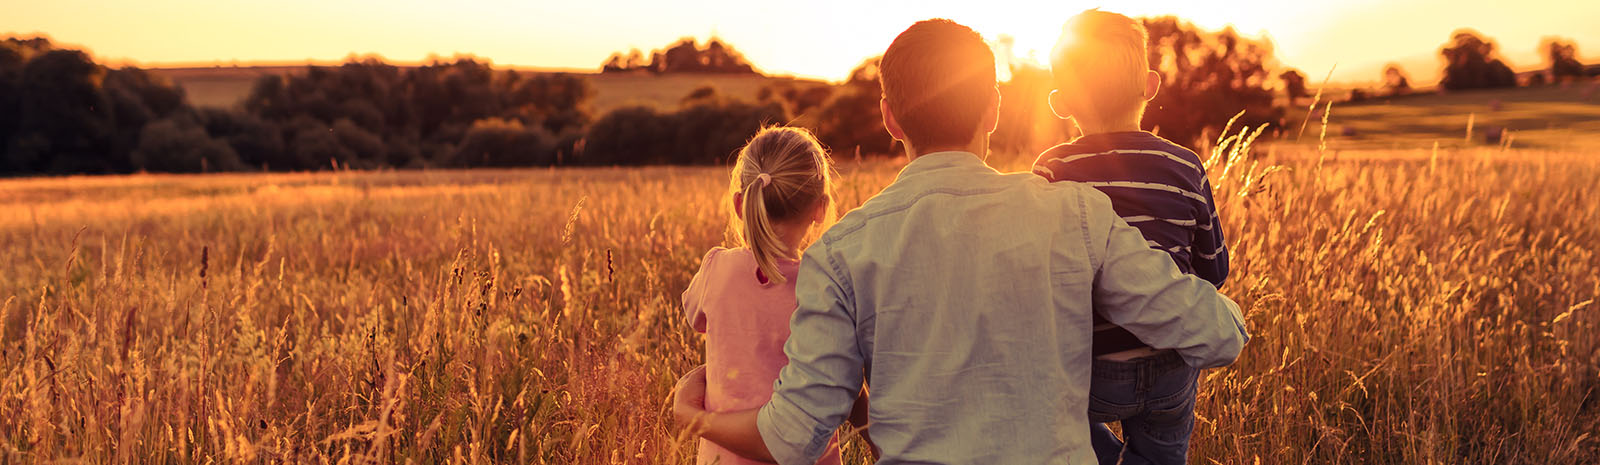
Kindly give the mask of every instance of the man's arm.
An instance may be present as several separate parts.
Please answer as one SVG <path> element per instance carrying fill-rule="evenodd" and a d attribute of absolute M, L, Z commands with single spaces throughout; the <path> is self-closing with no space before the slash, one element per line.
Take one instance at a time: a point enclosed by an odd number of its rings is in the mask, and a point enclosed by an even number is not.
<path fill-rule="evenodd" d="M 808 248 L 802 259 L 796 282 L 797 309 L 791 319 L 790 336 L 784 347 L 789 362 L 780 372 L 772 397 L 758 415 L 759 431 L 767 446 L 780 464 L 813 464 L 821 457 L 836 430 L 846 419 L 863 386 L 866 358 L 860 350 L 855 323 L 856 304 L 847 271 L 834 266 L 828 241 L 819 241 Z"/>
<path fill-rule="evenodd" d="M 685 425 L 690 431 L 745 458 L 770 462 L 774 460 L 758 432 L 756 421 L 758 409 L 750 409 L 741 411 L 712 413 L 706 411 L 704 406 L 706 387 L 705 367 L 701 365 L 681 378 L 674 391 L 673 413 L 679 423 Z"/>
<path fill-rule="evenodd" d="M 1109 200 L 1102 196 L 1088 195 L 1086 215 L 1108 215 L 1109 228 L 1100 232 L 1105 240 L 1096 253 L 1101 259 L 1096 270 L 1094 296 L 1096 310 L 1110 322 L 1127 330 L 1154 348 L 1176 350 L 1191 367 L 1202 368 L 1224 366 L 1236 359 L 1249 337 L 1238 305 L 1219 293 L 1213 285 L 1199 278 L 1181 273 L 1168 254 L 1149 248 L 1142 233 L 1111 213 Z"/>
<path fill-rule="evenodd" d="M 789 464 L 805 464 L 817 462 L 834 432 L 845 419 L 862 388 L 864 372 L 864 360 L 856 340 L 854 320 L 850 312 L 854 302 L 829 264 L 825 244 L 819 242 L 806 251 L 796 283 L 797 308 L 790 324 L 790 336 L 784 348 L 790 362 L 780 371 L 772 397 L 762 409 L 733 412 L 705 413 L 703 405 L 705 382 L 703 369 L 686 375 L 677 386 L 673 412 L 680 422 L 692 425 L 704 438 L 746 458 Z"/>

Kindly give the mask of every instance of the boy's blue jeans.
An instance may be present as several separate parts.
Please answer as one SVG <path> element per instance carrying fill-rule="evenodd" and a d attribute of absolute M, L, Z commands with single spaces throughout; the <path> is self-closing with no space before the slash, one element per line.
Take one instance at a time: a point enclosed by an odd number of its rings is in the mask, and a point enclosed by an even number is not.
<path fill-rule="evenodd" d="M 1155 464 L 1185 464 L 1194 421 L 1193 414 L 1199 371 L 1188 366 L 1176 352 L 1169 351 L 1128 361 L 1093 360 L 1089 414 L 1091 442 L 1101 465 L 1125 464 L 1130 465 Z M 1123 437 L 1119 439 L 1103 423 L 1121 420 Z"/>

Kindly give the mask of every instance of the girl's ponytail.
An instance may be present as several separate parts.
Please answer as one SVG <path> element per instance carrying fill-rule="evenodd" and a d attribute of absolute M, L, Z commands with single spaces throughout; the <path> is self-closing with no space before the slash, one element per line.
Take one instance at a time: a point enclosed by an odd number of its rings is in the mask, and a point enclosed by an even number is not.
<path fill-rule="evenodd" d="M 788 256 L 787 249 L 773 227 L 766 206 L 765 190 L 770 183 L 770 175 L 763 173 L 745 187 L 743 194 L 744 243 L 752 251 L 761 274 L 771 282 L 783 283 L 786 279 L 776 266 L 778 257 L 795 259 Z"/>
<path fill-rule="evenodd" d="M 778 268 L 778 259 L 799 259 L 797 252 L 806 244 L 786 244 L 774 226 L 778 222 L 801 220 L 822 206 L 829 222 L 832 216 L 831 191 L 831 165 L 824 150 L 812 135 L 803 129 L 787 127 L 768 127 L 761 130 L 741 149 L 731 177 L 732 191 L 742 195 L 741 220 L 731 223 L 731 235 L 752 251 L 760 273 L 769 282 L 784 283 L 787 279 Z"/>

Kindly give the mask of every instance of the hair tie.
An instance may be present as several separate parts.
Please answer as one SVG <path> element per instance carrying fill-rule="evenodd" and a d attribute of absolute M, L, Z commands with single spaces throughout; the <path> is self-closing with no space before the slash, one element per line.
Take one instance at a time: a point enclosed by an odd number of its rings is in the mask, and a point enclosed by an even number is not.
<path fill-rule="evenodd" d="M 771 184 L 771 176 L 766 173 L 761 173 L 756 176 L 756 181 L 759 181 L 761 183 L 761 187 L 764 188 Z"/>

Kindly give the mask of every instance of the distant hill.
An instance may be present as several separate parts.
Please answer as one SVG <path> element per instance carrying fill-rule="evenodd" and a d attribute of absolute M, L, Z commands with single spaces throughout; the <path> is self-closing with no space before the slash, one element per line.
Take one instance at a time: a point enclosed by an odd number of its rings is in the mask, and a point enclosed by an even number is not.
<path fill-rule="evenodd" d="M 800 84 L 827 84 L 821 81 L 784 77 L 748 75 L 677 73 L 673 74 L 577 72 L 585 76 L 595 87 L 597 93 L 589 105 L 596 116 L 621 106 L 636 104 L 650 105 L 662 108 L 674 108 L 682 98 L 698 87 L 708 85 L 715 86 L 720 94 L 755 101 L 758 90 L 768 85 L 784 82 Z M 286 75 L 304 73 L 306 66 L 200 67 L 192 68 L 154 68 L 149 71 L 167 78 L 184 89 L 191 103 L 196 106 L 227 108 L 241 103 L 248 95 L 257 79 L 267 75 Z M 519 69 L 518 72 L 567 72 L 538 69 Z"/>

